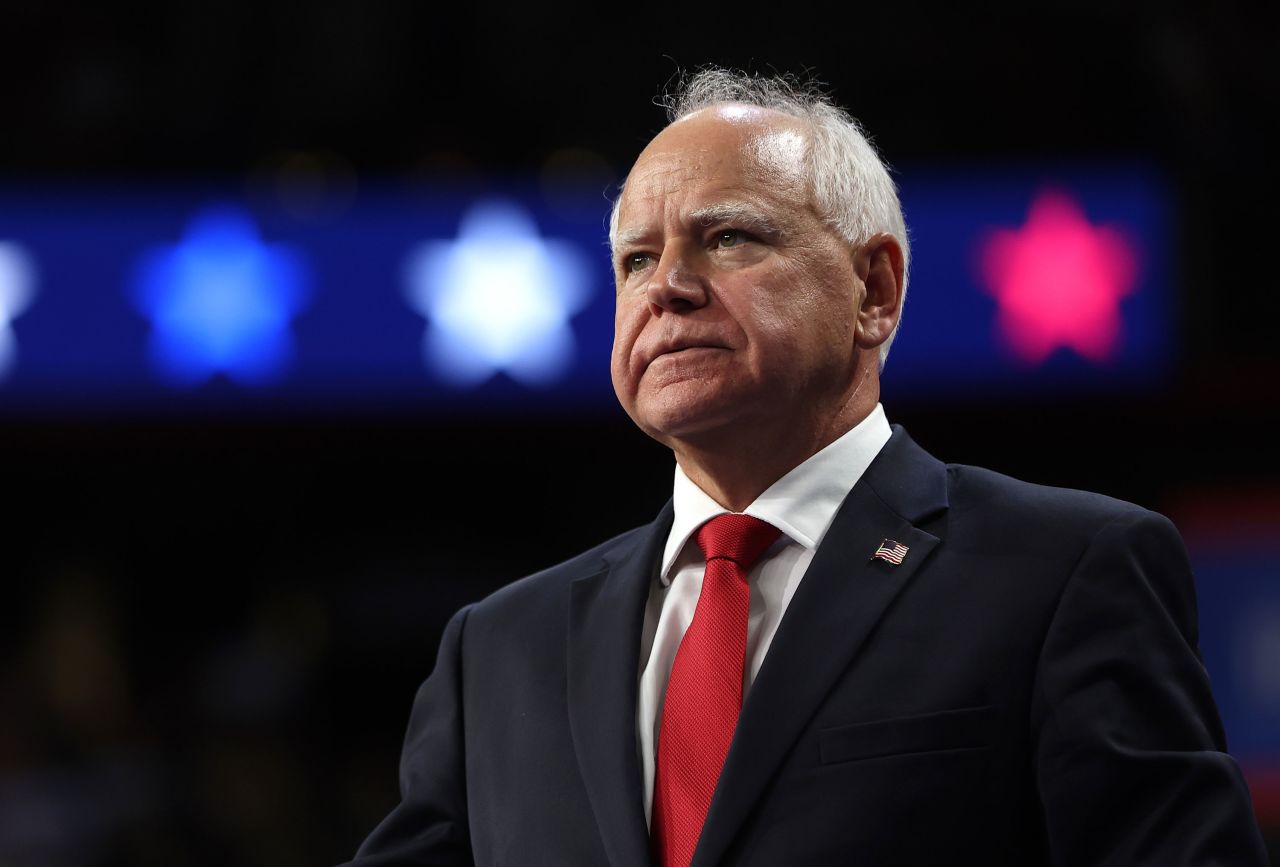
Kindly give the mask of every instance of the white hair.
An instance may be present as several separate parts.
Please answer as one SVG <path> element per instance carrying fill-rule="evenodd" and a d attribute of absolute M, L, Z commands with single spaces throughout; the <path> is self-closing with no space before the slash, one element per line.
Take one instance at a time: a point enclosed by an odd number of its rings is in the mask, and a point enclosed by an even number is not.
<path fill-rule="evenodd" d="M 811 131 L 811 146 L 808 151 L 810 191 L 819 214 L 851 245 L 860 245 L 879 232 L 894 236 L 901 248 L 903 259 L 902 301 L 905 302 L 909 261 L 909 240 L 895 182 L 858 121 L 832 101 L 816 81 L 803 81 L 792 75 L 766 76 L 713 67 L 680 77 L 669 95 L 662 99 L 670 124 L 705 108 L 726 104 L 742 104 L 776 111 L 806 121 Z M 609 230 L 611 247 L 616 242 L 620 193 L 611 212 Z M 882 368 L 898 330 L 898 325 L 879 348 L 879 363 Z"/>

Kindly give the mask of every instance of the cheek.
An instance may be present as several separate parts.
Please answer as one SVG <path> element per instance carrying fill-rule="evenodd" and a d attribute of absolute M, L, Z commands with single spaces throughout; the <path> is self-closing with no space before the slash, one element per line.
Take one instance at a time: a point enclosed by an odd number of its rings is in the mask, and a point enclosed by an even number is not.
<path fill-rule="evenodd" d="M 614 351 L 627 350 L 634 346 L 639 334 L 643 328 L 646 317 L 643 310 L 637 305 L 620 300 L 616 301 L 614 320 Z"/>
<path fill-rule="evenodd" d="M 823 316 L 829 316 L 830 310 L 823 310 L 821 289 L 807 279 L 801 269 L 793 268 L 762 281 L 745 296 L 754 300 L 752 306 L 739 312 L 740 322 L 748 322 L 759 338 L 784 351 L 789 343 L 793 348 L 823 322 Z"/>
<path fill-rule="evenodd" d="M 611 374 L 616 388 L 632 378 L 631 359 L 635 345 L 645 321 L 641 311 L 633 305 L 626 304 L 620 298 L 615 308 L 614 335 L 611 357 Z"/>
<path fill-rule="evenodd" d="M 751 309 L 742 311 L 743 318 L 751 322 L 758 365 L 772 367 L 774 371 L 802 376 L 807 365 L 840 365 L 853 347 L 855 312 L 850 289 L 816 277 L 808 269 L 796 268 L 756 288 L 752 295 L 756 302 Z"/>
<path fill-rule="evenodd" d="M 791 277 L 795 290 L 791 296 L 798 318 L 803 317 L 816 332 L 831 333 L 851 328 L 856 317 L 858 281 L 850 263 L 837 256 L 816 255 L 797 264 Z"/>

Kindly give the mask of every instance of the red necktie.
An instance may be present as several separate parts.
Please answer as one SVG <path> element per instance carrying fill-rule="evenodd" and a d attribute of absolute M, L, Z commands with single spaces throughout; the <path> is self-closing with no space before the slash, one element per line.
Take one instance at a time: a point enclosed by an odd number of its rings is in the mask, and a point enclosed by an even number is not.
<path fill-rule="evenodd" d="M 696 540 L 708 561 L 695 613 L 677 651 L 665 695 L 657 752 L 651 831 L 654 852 L 662 867 L 686 867 L 690 863 L 731 741 L 741 707 L 750 592 L 746 577 L 750 568 L 779 535 L 777 527 L 744 514 L 725 514 L 710 520 L 697 531 Z"/>

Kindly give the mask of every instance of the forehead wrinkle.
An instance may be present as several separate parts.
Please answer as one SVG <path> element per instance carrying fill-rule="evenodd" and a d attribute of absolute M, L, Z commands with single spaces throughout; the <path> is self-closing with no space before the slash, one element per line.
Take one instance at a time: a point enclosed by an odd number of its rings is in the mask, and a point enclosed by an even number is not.
<path fill-rule="evenodd" d="M 630 228 L 623 228 L 624 212 L 641 204 L 650 204 L 657 202 L 663 206 L 672 192 L 678 191 L 694 170 L 689 167 L 661 165 L 655 167 L 646 165 L 639 171 L 634 166 L 624 183 L 615 207 L 614 217 L 615 221 L 611 241 L 611 249 L 616 250 L 645 241 L 652 233 L 652 229 L 644 224 Z"/>
<path fill-rule="evenodd" d="M 796 199 L 785 204 L 798 206 L 797 210 L 812 210 L 808 161 L 810 144 L 808 132 L 797 119 L 783 115 L 763 121 L 775 112 L 752 111 L 737 119 L 740 130 L 730 153 L 736 154 L 736 170 L 767 198 Z M 660 210 L 666 210 L 670 198 L 715 169 L 717 164 L 730 157 L 721 149 L 701 142 L 661 147 L 655 152 L 649 152 L 664 134 L 660 133 L 633 166 L 620 192 L 616 213 L 620 224 L 624 204 L 659 202 Z M 783 233 L 782 221 L 767 216 L 767 209 L 745 201 L 729 200 L 697 208 L 684 218 L 696 224 L 705 226 L 718 221 L 733 221 L 759 232 Z M 617 224 L 610 248 L 616 253 L 623 248 L 647 242 L 653 234 L 653 227 L 645 225 L 629 228 Z M 687 156 L 673 165 L 671 160 L 682 153 Z M 798 187 L 793 194 L 788 188 L 794 184 Z M 703 113 L 698 112 L 684 119 L 691 119 Z M 666 132 L 679 125 L 673 123 Z"/>

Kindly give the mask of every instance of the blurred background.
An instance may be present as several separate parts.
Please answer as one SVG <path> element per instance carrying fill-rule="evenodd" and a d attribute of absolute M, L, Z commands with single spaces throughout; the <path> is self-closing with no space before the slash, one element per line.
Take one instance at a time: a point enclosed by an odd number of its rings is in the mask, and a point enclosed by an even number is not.
<path fill-rule="evenodd" d="M 1275 860 L 1280 865 L 1280 469 L 1276 456 L 1280 302 L 1271 261 L 1280 171 L 1263 135 L 1280 106 L 1280 6 L 1245 3 L 998 3 L 940 10 L 914 0 L 837 12 L 753 2 L 683 8 L 339 2 L 46 4 L 3 0 L 0 20 L 0 866 L 318 865 L 345 860 L 396 800 L 396 758 L 415 687 L 430 671 L 443 622 L 463 603 L 653 517 L 670 492 L 671 457 L 632 428 L 614 402 L 607 375 L 612 285 L 603 229 L 610 200 L 631 161 L 664 120 L 652 99 L 677 70 L 706 63 L 817 74 L 868 128 L 899 177 L 916 257 L 904 325 L 886 372 L 885 410 L 934 454 L 1036 481 L 1099 491 L 1168 513 L 1182 529 L 1198 573 L 1204 659 Z"/>

